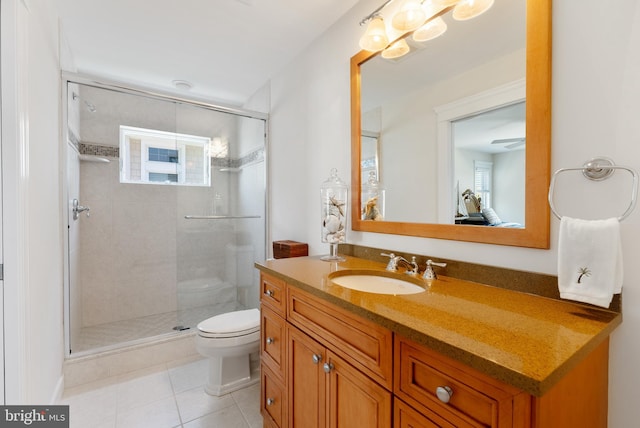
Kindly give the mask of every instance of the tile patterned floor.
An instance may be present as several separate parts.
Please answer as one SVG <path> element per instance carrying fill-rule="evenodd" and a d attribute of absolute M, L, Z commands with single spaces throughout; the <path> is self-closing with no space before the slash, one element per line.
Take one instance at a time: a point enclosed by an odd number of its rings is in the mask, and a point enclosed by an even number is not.
<path fill-rule="evenodd" d="M 87 384 L 66 390 L 60 404 L 70 405 L 70 428 L 248 428 L 262 428 L 262 418 L 259 412 L 259 384 L 219 397 L 214 397 L 205 393 L 203 389 L 207 371 L 207 360 L 198 359 L 154 367 L 114 378 Z"/>
<path fill-rule="evenodd" d="M 172 329 L 177 326 L 182 326 L 194 329 L 199 322 L 215 315 L 244 308 L 234 302 L 224 304 L 212 305 L 193 308 L 182 311 L 177 311 L 108 323 L 82 328 L 75 342 L 71 344 L 72 353 L 76 354 L 92 350 L 98 350 L 112 347 L 120 344 L 124 344 L 147 338 L 179 333 Z"/>

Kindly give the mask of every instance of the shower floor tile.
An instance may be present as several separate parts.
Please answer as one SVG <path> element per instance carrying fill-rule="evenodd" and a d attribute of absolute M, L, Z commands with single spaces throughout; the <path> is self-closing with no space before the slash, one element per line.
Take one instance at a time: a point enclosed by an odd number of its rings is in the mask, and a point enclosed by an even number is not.
<path fill-rule="evenodd" d="M 186 329 L 195 329 L 198 323 L 210 317 L 234 310 L 245 309 L 232 302 L 219 305 L 212 305 L 193 308 L 186 310 L 170 312 L 108 323 L 81 328 L 75 341 L 71 343 L 72 354 L 94 350 L 108 349 L 121 345 L 128 345 L 149 338 L 170 335 L 181 334 L 173 327 L 180 327 Z"/>

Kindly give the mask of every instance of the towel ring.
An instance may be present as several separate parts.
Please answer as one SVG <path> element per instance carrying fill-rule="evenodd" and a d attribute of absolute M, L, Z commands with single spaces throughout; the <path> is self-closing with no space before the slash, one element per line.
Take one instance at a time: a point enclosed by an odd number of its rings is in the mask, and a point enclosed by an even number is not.
<path fill-rule="evenodd" d="M 557 176 L 561 173 L 567 171 L 582 171 L 583 175 L 587 178 L 594 181 L 600 181 L 608 178 L 618 169 L 627 171 L 631 174 L 633 179 L 631 199 L 629 205 L 626 210 L 618 219 L 618 221 L 624 221 L 634 209 L 637 201 L 638 181 L 638 174 L 634 169 L 623 166 L 616 166 L 611 159 L 602 157 L 595 158 L 587 162 L 580 168 L 563 168 L 556 170 L 552 176 L 548 196 L 549 205 L 553 214 L 560 220 L 561 216 L 557 211 L 554 202 L 555 181 Z"/>

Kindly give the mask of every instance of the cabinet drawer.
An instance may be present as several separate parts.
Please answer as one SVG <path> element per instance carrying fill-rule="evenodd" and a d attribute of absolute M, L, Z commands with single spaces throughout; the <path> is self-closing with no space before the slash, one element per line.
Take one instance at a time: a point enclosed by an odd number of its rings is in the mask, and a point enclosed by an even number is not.
<path fill-rule="evenodd" d="M 261 294 L 261 303 L 268 306 L 281 316 L 285 318 L 286 296 L 286 283 L 282 280 L 266 274 L 262 273 L 261 278 L 260 292 Z"/>
<path fill-rule="evenodd" d="M 272 369 L 275 374 L 284 382 L 285 378 L 286 360 L 285 321 L 273 311 L 263 304 L 261 310 L 261 355 L 262 361 Z"/>
<path fill-rule="evenodd" d="M 269 425 L 281 428 L 286 428 L 287 424 L 287 408 L 285 388 L 282 383 L 278 381 L 276 377 L 265 364 L 261 364 L 261 413 L 265 421 L 265 425 Z"/>
<path fill-rule="evenodd" d="M 388 389 L 392 388 L 393 361 L 392 342 L 392 334 L 389 330 L 363 318 L 357 316 L 313 296 L 294 287 L 288 287 L 287 320 L 301 329 L 354 366 L 368 375 Z"/>
<path fill-rule="evenodd" d="M 454 428 L 456 427 L 435 414 L 431 412 L 428 416 L 420 413 L 402 401 L 395 397 L 394 402 L 394 428 Z"/>
<path fill-rule="evenodd" d="M 394 388 L 396 395 L 424 414 L 435 413 L 458 427 L 497 427 L 504 428 L 513 426 L 515 397 L 523 394 L 517 389 L 490 378 L 418 344 L 397 336 L 395 347 L 397 361 Z M 437 393 L 438 388 L 444 388 L 451 392 L 448 403 L 439 399 Z"/>

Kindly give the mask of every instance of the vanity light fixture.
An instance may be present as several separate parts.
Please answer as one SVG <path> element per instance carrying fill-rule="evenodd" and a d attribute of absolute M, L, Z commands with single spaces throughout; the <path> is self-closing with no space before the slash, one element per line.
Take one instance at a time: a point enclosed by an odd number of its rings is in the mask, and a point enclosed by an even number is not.
<path fill-rule="evenodd" d="M 453 18 L 460 21 L 468 20 L 476 17 L 487 11 L 494 4 L 494 0 L 463 0 L 456 4 L 452 13 Z"/>
<path fill-rule="evenodd" d="M 378 51 L 383 49 L 388 46 L 389 42 L 385 27 L 384 21 L 381 15 L 374 15 L 371 19 L 364 35 L 360 38 L 359 44 L 362 49 L 370 51 Z"/>
<path fill-rule="evenodd" d="M 405 0 L 397 13 L 395 13 L 392 19 L 392 24 L 395 29 L 403 32 L 415 30 L 423 24 L 427 17 L 425 10 L 423 9 L 421 0 Z"/>
<path fill-rule="evenodd" d="M 474 18 L 487 11 L 494 4 L 494 0 L 405 0 L 391 19 L 392 28 L 406 34 L 414 30 L 413 40 L 421 42 L 433 39 L 444 33 L 448 28 L 441 16 L 451 11 L 454 19 L 462 21 Z M 383 58 L 396 58 L 409 52 L 409 47 L 406 42 L 402 43 L 395 42 L 390 46 L 385 24 L 381 11 L 394 0 L 388 0 L 360 21 L 360 25 L 368 24 L 365 34 L 360 38 L 359 45 L 362 49 L 372 52 L 384 51 Z"/>
<path fill-rule="evenodd" d="M 381 53 L 381 56 L 386 59 L 391 59 L 398 58 L 406 54 L 411 50 L 408 44 L 405 39 L 401 39 L 395 42 Z"/>
<path fill-rule="evenodd" d="M 444 8 L 448 7 L 453 6 L 460 2 L 462 0 L 432 0 L 431 2 L 434 7 L 440 8 Z"/>
<path fill-rule="evenodd" d="M 447 25 L 441 17 L 437 17 L 429 21 L 421 27 L 414 31 L 412 37 L 414 41 L 421 42 L 431 40 L 443 34 L 447 29 Z"/>

